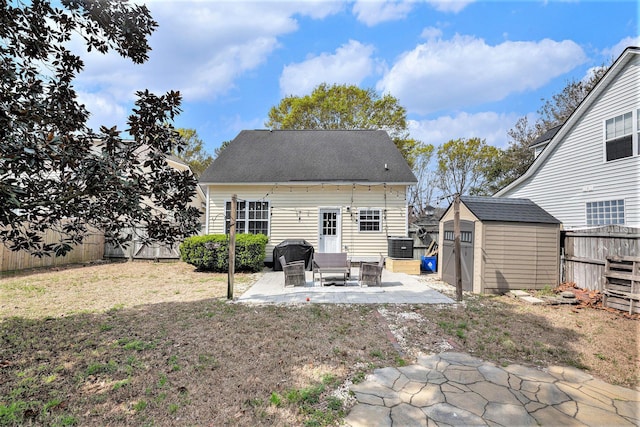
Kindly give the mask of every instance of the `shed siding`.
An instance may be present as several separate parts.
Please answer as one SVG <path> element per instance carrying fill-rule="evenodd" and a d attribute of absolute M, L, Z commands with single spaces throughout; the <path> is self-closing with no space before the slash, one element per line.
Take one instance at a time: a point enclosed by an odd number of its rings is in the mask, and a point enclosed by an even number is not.
<path fill-rule="evenodd" d="M 564 223 L 565 229 L 586 226 L 586 203 L 592 201 L 625 199 L 625 226 L 640 227 L 640 156 L 636 151 L 634 156 L 605 163 L 604 140 L 604 122 L 608 119 L 640 108 L 640 54 L 635 56 L 616 78 L 612 80 L 607 88 L 567 134 L 544 164 L 532 176 L 501 196 L 505 197 L 528 198 Z"/>
<path fill-rule="evenodd" d="M 482 288 L 484 293 L 497 293 L 512 289 L 542 289 L 546 285 L 554 287 L 558 285 L 559 269 L 559 229 L 557 225 L 508 223 L 490 223 L 484 223 L 484 248 L 482 254 L 483 271 L 482 278 Z"/>
<path fill-rule="evenodd" d="M 273 247 L 285 239 L 305 239 L 318 251 L 318 217 L 320 208 L 340 208 L 341 212 L 340 218 L 342 231 L 341 247 L 353 259 L 377 259 L 381 253 L 387 255 L 387 236 L 407 236 L 407 216 L 406 187 L 402 185 L 354 185 L 298 185 L 294 186 L 268 185 L 209 185 L 209 234 L 224 233 L 225 229 L 224 209 L 226 201 L 231 199 L 232 194 L 237 194 L 239 200 L 262 200 L 270 202 L 271 212 L 269 242 L 266 249 L 266 261 L 271 262 Z M 360 232 L 357 220 L 357 211 L 362 208 L 380 208 L 383 213 L 382 229 L 378 232 Z"/>

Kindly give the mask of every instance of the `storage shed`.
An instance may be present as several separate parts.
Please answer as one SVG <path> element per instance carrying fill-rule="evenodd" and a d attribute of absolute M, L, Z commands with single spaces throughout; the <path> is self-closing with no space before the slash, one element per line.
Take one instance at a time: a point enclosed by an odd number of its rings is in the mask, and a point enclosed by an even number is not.
<path fill-rule="evenodd" d="M 461 196 L 460 211 L 462 279 L 463 290 L 479 293 L 504 293 L 510 290 L 521 289 L 542 289 L 547 285 L 553 287 L 558 286 L 559 280 L 560 222 L 537 205 L 528 199 L 517 199 Z M 444 281 L 455 285 L 454 242 L 454 209 L 451 203 L 440 220 L 438 269 L 441 273 Z"/>

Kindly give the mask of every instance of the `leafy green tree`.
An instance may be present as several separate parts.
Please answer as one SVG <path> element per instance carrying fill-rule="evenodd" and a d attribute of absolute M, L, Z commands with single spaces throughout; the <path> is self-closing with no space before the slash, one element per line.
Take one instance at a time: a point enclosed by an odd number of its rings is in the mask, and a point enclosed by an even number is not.
<path fill-rule="evenodd" d="M 492 162 L 499 154 L 499 149 L 487 144 L 484 139 L 476 138 L 461 138 L 446 142 L 437 150 L 437 167 L 436 176 L 439 189 L 446 195 L 461 194 L 459 195 L 472 194 L 484 195 L 488 193 L 486 189 L 486 177 L 487 169 Z"/>
<path fill-rule="evenodd" d="M 35 0 L 27 2 L 0 2 L 0 241 L 12 250 L 25 250 L 37 256 L 65 254 L 93 228 L 103 231 L 107 242 L 126 245 L 132 239 L 128 229 L 134 226 L 144 226 L 148 241 L 173 242 L 197 231 L 199 212 L 187 206 L 195 191 L 196 181 L 192 174 L 177 171 L 168 166 L 165 156 L 182 145 L 178 135 L 169 124 L 180 110 L 181 95 L 173 91 L 159 97 L 146 91 L 137 92 L 135 106 L 128 122 L 130 138 L 123 139 L 116 127 L 102 126 L 97 134 L 86 127 L 89 111 L 79 104 L 72 82 L 83 67 L 82 60 L 65 46 L 73 34 L 82 35 L 88 49 L 104 53 L 113 50 L 136 63 L 147 61 L 149 48 L 147 39 L 157 26 L 146 7 L 119 0 L 61 0 L 64 9 L 52 6 L 49 0 Z M 58 232 L 61 238 L 55 243 L 44 243 L 43 234 L 51 230 Z"/>
<path fill-rule="evenodd" d="M 381 97 L 372 89 L 362 89 L 354 85 L 329 85 L 323 82 L 313 90 L 311 94 L 304 96 L 288 96 L 282 99 L 279 104 L 270 109 L 265 126 L 274 129 L 383 129 L 388 133 L 409 164 L 413 166 L 422 146 L 420 142 L 410 138 L 407 127 L 406 114 L 406 109 L 399 104 L 397 98 L 388 94 Z"/>
<path fill-rule="evenodd" d="M 183 147 L 174 149 L 173 154 L 188 164 L 196 177 L 199 177 L 209 165 L 214 158 L 204 150 L 204 143 L 195 130 L 193 129 L 178 128 L 177 131 L 184 145 Z"/>

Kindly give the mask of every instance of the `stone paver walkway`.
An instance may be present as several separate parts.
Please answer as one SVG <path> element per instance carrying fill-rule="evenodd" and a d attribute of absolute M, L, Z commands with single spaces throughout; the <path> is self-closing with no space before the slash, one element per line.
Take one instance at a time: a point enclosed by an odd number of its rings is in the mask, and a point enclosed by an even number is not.
<path fill-rule="evenodd" d="M 515 364 L 503 368 L 463 353 L 442 353 L 437 355 L 420 357 L 416 365 L 394 368 L 377 369 L 365 382 L 352 386 L 357 402 L 345 420 L 346 425 L 353 427 L 368 426 L 534 426 L 640 426 L 640 392 L 605 383 L 577 369 L 568 367 L 550 367 L 544 371 Z"/>

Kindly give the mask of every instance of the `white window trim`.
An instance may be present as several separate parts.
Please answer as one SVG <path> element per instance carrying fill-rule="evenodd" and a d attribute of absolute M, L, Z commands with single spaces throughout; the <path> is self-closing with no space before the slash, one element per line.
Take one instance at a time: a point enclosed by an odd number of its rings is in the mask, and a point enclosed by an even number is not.
<path fill-rule="evenodd" d="M 640 153 L 640 144 L 639 140 L 640 134 L 639 123 L 638 123 L 640 112 L 640 108 L 636 107 L 629 111 L 627 111 L 606 117 L 602 122 L 603 136 L 603 163 L 610 163 L 620 161 L 638 156 Z M 613 160 L 607 160 L 607 138 L 606 122 L 617 117 L 627 115 L 630 111 L 632 115 L 631 120 L 631 129 L 632 143 L 631 156 L 618 158 Z"/>
<path fill-rule="evenodd" d="M 268 203 L 268 215 L 266 220 L 263 219 L 259 221 L 267 221 L 267 236 L 270 236 L 271 224 L 270 225 L 271 213 L 271 202 L 267 200 L 237 200 L 237 203 L 245 202 L 245 217 L 240 221 L 244 224 L 244 228 L 241 232 L 236 228 L 236 233 L 242 233 L 247 234 L 248 232 L 250 218 L 249 217 L 249 204 L 253 202 L 262 203 Z M 226 207 L 227 203 L 231 203 L 233 201 L 230 199 L 226 199 L 223 205 L 224 225 L 223 232 L 227 232 L 227 224 Z"/>
<path fill-rule="evenodd" d="M 365 207 L 361 208 L 358 208 L 357 216 L 358 222 L 358 233 L 381 233 L 383 230 L 383 209 L 374 207 Z M 377 211 L 379 216 L 378 223 L 378 230 L 362 230 L 361 227 L 362 222 L 361 215 L 362 211 Z M 371 223 L 376 222 L 374 220 L 367 220 L 364 222 Z"/>
<path fill-rule="evenodd" d="M 627 200 L 623 197 L 618 198 L 614 198 L 586 200 L 584 204 L 585 224 L 586 226 L 595 227 L 599 227 L 609 225 L 619 225 L 624 226 L 627 221 Z M 624 220 L 622 224 L 610 224 L 612 223 L 604 224 L 593 224 L 589 225 L 588 211 L 587 206 L 588 203 L 594 203 L 607 202 L 607 201 L 611 202 L 612 201 L 623 201 L 623 218 Z"/>

